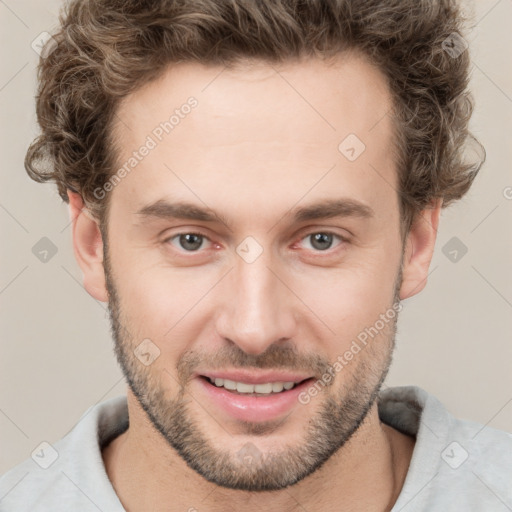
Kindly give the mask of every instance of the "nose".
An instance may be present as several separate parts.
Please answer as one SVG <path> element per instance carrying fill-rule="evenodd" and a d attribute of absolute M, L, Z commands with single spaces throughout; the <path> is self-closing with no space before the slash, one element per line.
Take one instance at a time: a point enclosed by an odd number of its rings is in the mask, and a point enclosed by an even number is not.
<path fill-rule="evenodd" d="M 272 344 L 295 337 L 296 322 L 294 314 L 294 295 L 283 282 L 278 270 L 272 266 L 271 258 L 264 252 L 257 260 L 249 263 L 236 255 L 235 267 L 229 274 L 223 284 L 222 289 L 218 291 L 223 294 L 223 308 L 217 319 L 217 331 L 220 336 L 231 341 L 236 344 L 246 353 L 256 355 L 262 353 Z"/>

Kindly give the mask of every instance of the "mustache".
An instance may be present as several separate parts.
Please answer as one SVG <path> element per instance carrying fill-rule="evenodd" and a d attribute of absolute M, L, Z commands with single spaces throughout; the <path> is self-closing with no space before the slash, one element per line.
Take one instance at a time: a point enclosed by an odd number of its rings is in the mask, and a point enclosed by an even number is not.
<path fill-rule="evenodd" d="M 211 353 L 205 353 L 194 350 L 185 352 L 179 359 L 177 366 L 179 380 L 184 385 L 190 380 L 198 368 L 213 370 L 251 368 L 251 369 L 282 370 L 305 372 L 319 378 L 325 373 L 330 366 L 329 360 L 315 352 L 299 353 L 295 345 L 289 343 L 284 345 L 274 344 L 269 346 L 263 354 L 247 354 L 235 345 L 222 347 Z"/>

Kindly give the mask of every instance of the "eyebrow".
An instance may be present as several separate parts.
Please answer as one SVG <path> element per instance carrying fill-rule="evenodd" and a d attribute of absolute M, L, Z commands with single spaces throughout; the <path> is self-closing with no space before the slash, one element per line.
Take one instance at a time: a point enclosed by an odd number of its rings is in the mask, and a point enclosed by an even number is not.
<path fill-rule="evenodd" d="M 374 210 L 368 205 L 349 198 L 323 200 L 307 206 L 295 208 L 289 211 L 285 216 L 291 215 L 294 221 L 298 223 L 307 221 L 339 217 L 353 217 L 365 219 L 369 219 L 375 216 Z M 170 220 L 175 219 L 184 219 L 208 222 L 219 222 L 231 229 L 230 222 L 222 215 L 211 209 L 201 207 L 192 203 L 182 201 L 170 202 L 164 199 L 160 199 L 143 207 L 134 214 L 143 218 L 143 220 L 160 219 Z"/>

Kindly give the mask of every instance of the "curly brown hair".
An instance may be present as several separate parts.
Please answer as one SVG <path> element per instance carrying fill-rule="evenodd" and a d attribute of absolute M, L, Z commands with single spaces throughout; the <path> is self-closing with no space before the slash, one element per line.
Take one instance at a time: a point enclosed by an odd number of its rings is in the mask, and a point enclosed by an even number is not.
<path fill-rule="evenodd" d="M 254 58 L 277 64 L 307 56 L 327 58 L 348 50 L 362 51 L 386 76 L 393 99 L 392 117 L 394 121 L 402 228 L 407 232 L 415 213 L 427 207 L 433 200 L 442 199 L 445 207 L 467 192 L 485 159 L 483 148 L 467 129 L 473 109 L 473 99 L 468 89 L 470 60 L 461 36 L 466 19 L 457 0 L 72 0 L 61 13 L 59 29 L 48 42 L 38 68 L 37 118 L 43 132 L 28 148 L 25 166 L 30 177 L 39 182 L 55 180 L 61 198 L 68 202 L 67 189 L 78 192 L 94 216 L 104 222 L 108 209 L 108 197 L 99 201 L 93 191 L 105 184 L 116 168 L 116 153 L 111 134 L 120 100 L 162 74 L 171 63 L 185 61 L 231 66 Z M 471 162 L 466 159 L 464 149 L 469 140 L 483 150 Z"/>

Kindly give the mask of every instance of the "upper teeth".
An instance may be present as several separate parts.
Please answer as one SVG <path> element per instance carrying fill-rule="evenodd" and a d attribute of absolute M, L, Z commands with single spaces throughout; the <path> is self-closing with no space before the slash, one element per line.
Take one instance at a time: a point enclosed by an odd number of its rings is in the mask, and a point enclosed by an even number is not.
<path fill-rule="evenodd" d="M 272 382 L 260 384 L 251 384 L 240 382 L 236 382 L 231 380 L 219 378 L 215 378 L 215 380 L 211 379 L 209 380 L 219 387 L 224 387 L 229 390 L 235 390 L 241 393 L 258 393 L 269 394 L 273 392 L 280 392 L 284 389 L 289 390 L 295 385 L 295 382 Z"/>

